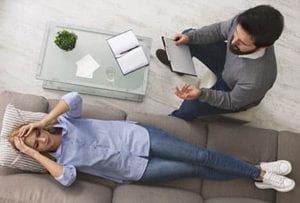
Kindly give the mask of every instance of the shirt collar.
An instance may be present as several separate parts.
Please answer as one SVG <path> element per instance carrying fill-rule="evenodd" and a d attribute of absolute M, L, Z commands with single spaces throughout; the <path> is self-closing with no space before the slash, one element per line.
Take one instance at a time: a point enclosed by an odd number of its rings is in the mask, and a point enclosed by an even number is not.
<path fill-rule="evenodd" d="M 241 58 L 256 59 L 262 57 L 265 53 L 265 49 L 267 48 L 262 48 L 257 51 L 253 53 L 249 54 L 241 55 L 237 55 Z"/>
<path fill-rule="evenodd" d="M 61 156 L 62 148 L 62 143 L 61 143 L 58 148 L 55 152 L 49 152 L 49 154 L 56 158 L 60 157 Z M 63 125 L 62 125 L 58 123 L 56 124 L 54 124 L 53 127 L 58 127 L 63 129 L 61 130 L 64 130 Z M 64 134 L 65 133 L 62 133 L 62 137 Z"/>
<path fill-rule="evenodd" d="M 62 148 L 62 143 L 55 152 L 49 152 L 49 154 L 57 159 L 61 156 Z"/>

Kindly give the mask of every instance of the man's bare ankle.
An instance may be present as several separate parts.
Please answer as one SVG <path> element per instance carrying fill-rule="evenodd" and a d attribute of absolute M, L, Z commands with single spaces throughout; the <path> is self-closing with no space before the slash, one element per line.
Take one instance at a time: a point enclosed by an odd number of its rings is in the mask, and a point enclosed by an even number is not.
<path fill-rule="evenodd" d="M 266 173 L 267 172 L 263 170 L 258 166 L 256 166 L 259 170 L 260 173 L 258 177 L 255 178 L 256 181 L 262 181 L 264 177 L 264 176 Z"/>

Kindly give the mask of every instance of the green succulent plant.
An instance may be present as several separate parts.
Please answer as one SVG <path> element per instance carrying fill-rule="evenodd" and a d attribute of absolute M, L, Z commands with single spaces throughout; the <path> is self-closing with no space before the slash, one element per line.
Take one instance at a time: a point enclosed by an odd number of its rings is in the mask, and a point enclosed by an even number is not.
<path fill-rule="evenodd" d="M 70 32 L 66 30 L 61 30 L 63 31 L 58 32 L 54 42 L 60 48 L 66 51 L 69 51 L 75 48 L 76 42 L 78 37 L 77 36 L 74 32 Z"/>

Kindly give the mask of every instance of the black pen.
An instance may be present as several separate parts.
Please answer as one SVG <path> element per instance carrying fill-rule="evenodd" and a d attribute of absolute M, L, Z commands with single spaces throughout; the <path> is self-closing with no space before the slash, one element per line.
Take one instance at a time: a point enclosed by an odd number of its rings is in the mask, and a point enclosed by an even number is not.
<path fill-rule="evenodd" d="M 134 49 L 139 47 L 140 46 L 136 46 L 134 47 L 122 52 L 117 56 L 115 57 L 120 57 L 133 50 Z"/>

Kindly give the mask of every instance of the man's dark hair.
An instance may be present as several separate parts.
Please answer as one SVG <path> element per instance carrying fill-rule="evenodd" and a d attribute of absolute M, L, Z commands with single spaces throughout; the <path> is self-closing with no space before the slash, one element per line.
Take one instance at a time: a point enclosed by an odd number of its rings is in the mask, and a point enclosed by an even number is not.
<path fill-rule="evenodd" d="M 284 19 L 282 15 L 279 11 L 272 7 L 268 5 L 260 5 L 249 9 L 240 14 L 237 18 L 237 22 L 247 33 L 253 37 L 256 47 L 263 47 L 272 45 L 280 36 L 283 30 L 284 24 Z"/>

